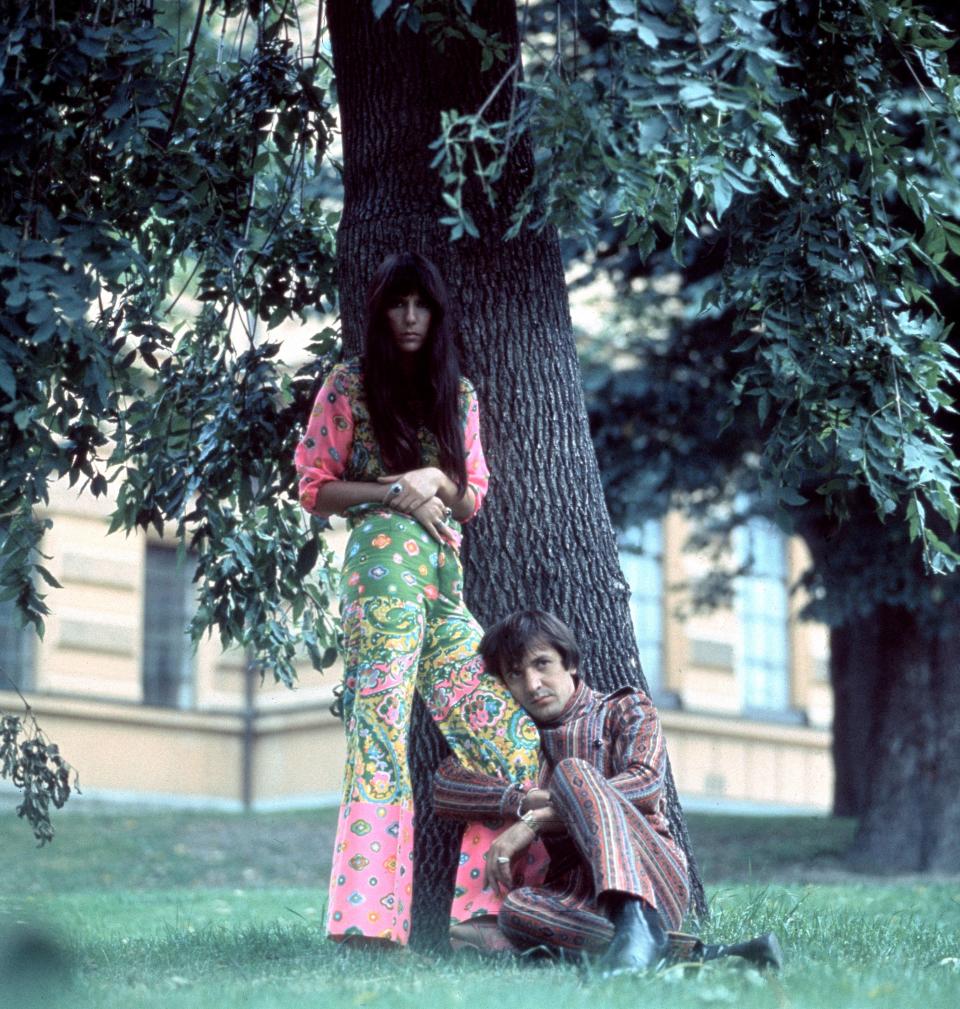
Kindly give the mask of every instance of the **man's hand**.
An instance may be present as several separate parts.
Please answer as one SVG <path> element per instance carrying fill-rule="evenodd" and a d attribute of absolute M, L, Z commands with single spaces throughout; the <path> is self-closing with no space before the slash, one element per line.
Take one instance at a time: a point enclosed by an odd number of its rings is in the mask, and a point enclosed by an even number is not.
<path fill-rule="evenodd" d="M 513 870 L 512 861 L 517 855 L 526 850 L 536 838 L 536 834 L 523 822 L 518 821 L 501 833 L 493 842 L 487 852 L 484 879 L 484 888 L 493 886 L 498 893 L 501 886 L 509 891 L 513 886 Z"/>
<path fill-rule="evenodd" d="M 520 808 L 521 813 L 525 813 L 531 811 L 546 808 L 551 806 L 551 795 L 548 789 L 535 788 L 527 791 L 522 800 Z"/>

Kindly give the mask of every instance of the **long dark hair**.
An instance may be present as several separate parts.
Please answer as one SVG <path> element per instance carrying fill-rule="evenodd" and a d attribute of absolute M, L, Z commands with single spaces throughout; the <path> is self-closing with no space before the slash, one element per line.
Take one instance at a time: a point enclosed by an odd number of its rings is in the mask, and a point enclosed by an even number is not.
<path fill-rule="evenodd" d="M 396 473 L 422 466 L 417 430 L 422 424 L 432 432 L 438 443 L 441 469 L 456 482 L 460 495 L 468 489 L 462 424 L 459 408 L 460 368 L 451 328 L 447 289 L 434 263 L 416 252 L 389 255 L 376 270 L 367 295 L 367 322 L 363 358 L 364 385 L 371 421 L 385 467 Z M 404 379 L 401 354 L 392 336 L 386 312 L 396 300 L 416 292 L 430 306 L 431 316 L 427 340 L 419 353 L 421 365 L 412 381 Z"/>

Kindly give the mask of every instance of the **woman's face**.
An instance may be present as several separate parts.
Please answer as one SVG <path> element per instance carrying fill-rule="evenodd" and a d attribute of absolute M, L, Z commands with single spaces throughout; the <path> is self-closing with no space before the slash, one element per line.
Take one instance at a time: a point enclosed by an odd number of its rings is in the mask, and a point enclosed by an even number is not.
<path fill-rule="evenodd" d="M 394 342 L 402 353 L 414 354 L 422 349 L 427 339 L 431 320 L 431 310 L 428 303 L 419 292 L 413 292 L 397 298 L 388 304 L 386 316 Z"/>

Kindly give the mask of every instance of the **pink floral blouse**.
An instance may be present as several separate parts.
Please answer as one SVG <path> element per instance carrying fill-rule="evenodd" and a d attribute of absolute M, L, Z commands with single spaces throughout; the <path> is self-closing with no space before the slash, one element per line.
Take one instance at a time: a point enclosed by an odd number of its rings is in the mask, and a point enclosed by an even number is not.
<path fill-rule="evenodd" d="M 332 480 L 373 481 L 388 472 L 382 461 L 367 407 L 359 358 L 337 364 L 331 371 L 315 400 L 305 433 L 296 450 L 295 462 L 299 478 L 299 500 L 306 510 L 316 514 L 325 514 L 317 508 L 317 493 L 322 485 Z M 468 379 L 460 378 L 460 413 L 463 420 L 467 479 L 475 495 L 474 516 L 478 510 L 487 490 L 489 477 L 480 438 L 478 405 L 475 391 Z M 439 450 L 434 434 L 422 427 L 419 433 L 422 466 L 439 466 Z"/>

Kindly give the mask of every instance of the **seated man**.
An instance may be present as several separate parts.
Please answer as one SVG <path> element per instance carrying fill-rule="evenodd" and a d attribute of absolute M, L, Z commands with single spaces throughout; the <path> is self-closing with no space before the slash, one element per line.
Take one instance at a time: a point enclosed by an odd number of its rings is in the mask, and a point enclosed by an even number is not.
<path fill-rule="evenodd" d="M 500 932 L 516 950 L 538 947 L 569 954 L 602 953 L 601 966 L 608 970 L 650 968 L 672 953 L 702 960 L 733 952 L 764 965 L 779 965 L 779 950 L 772 935 L 733 947 L 705 947 L 695 937 L 677 936 L 672 947 L 666 929 L 678 929 L 688 908 L 689 887 L 685 854 L 669 833 L 663 795 L 666 758 L 658 715 L 648 696 L 628 686 L 604 698 L 578 678 L 579 649 L 569 628 L 548 612 L 528 610 L 514 613 L 488 630 L 479 646 L 489 673 L 501 677 L 516 700 L 537 722 L 541 739 L 541 766 L 537 787 L 529 789 L 464 769 L 452 756 L 437 771 L 434 796 L 437 815 L 462 820 L 503 817 L 514 820 L 491 845 L 486 858 L 486 884 L 508 890 L 497 919 Z M 542 885 L 513 887 L 513 869 L 518 860 L 538 837 L 544 842 L 550 861 Z"/>

